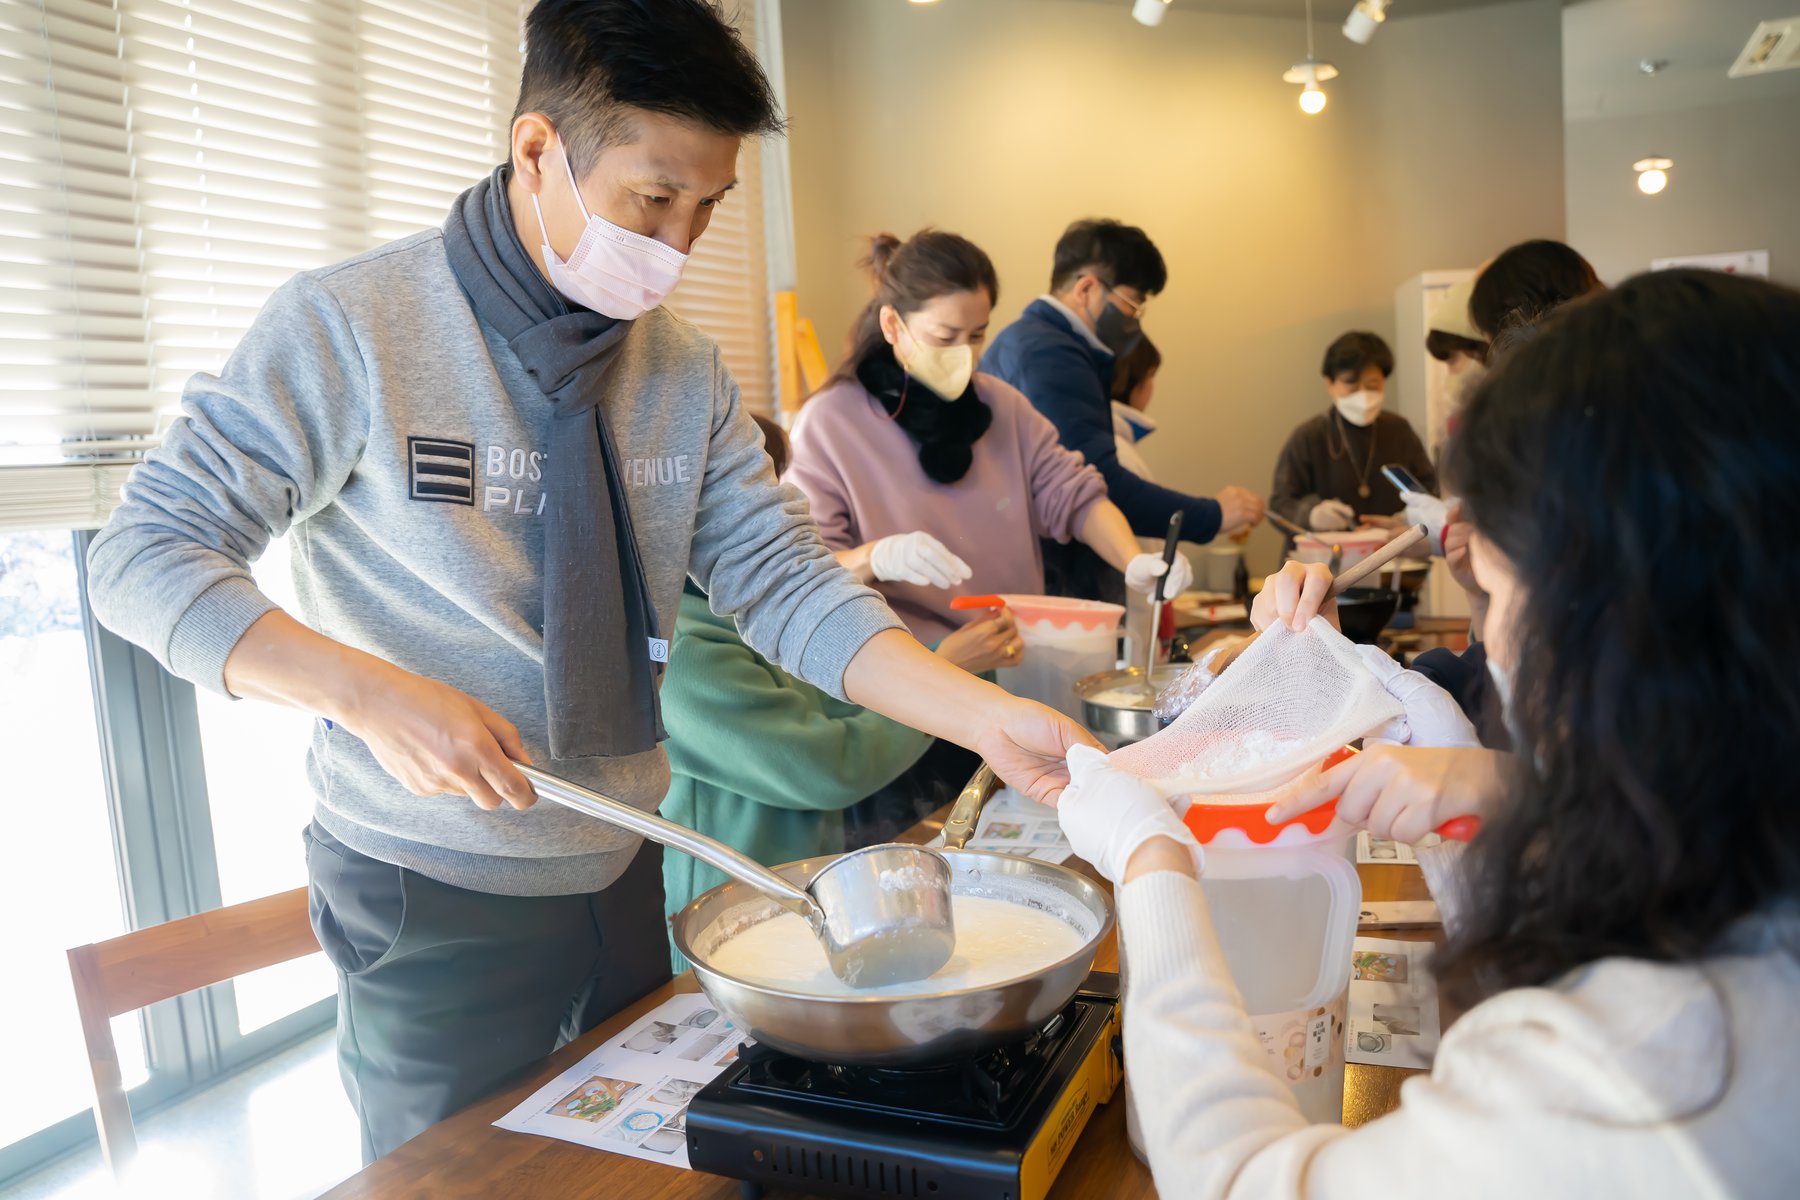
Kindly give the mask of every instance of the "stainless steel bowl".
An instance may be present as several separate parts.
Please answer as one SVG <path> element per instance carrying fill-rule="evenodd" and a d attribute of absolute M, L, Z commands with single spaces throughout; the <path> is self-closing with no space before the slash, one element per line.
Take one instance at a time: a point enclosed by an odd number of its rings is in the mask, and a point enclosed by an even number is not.
<path fill-rule="evenodd" d="M 927 1065 L 976 1054 L 1015 1039 L 1040 1026 L 1068 1003 L 1088 974 L 1099 945 L 1114 923 L 1112 903 L 1101 885 L 1065 867 L 983 851 L 944 850 L 953 872 L 952 891 L 1027 904 L 1061 917 L 1085 935 L 1080 950 L 1029 974 L 988 987 L 900 996 L 824 996 L 783 991 L 724 974 L 707 965 L 712 953 L 733 933 L 783 910 L 744 884 L 729 881 L 701 895 L 672 918 L 673 937 L 711 1003 L 758 1041 L 806 1059 L 833 1063 L 884 1066 Z M 775 867 L 776 872 L 801 884 L 831 860 L 817 858 Z"/>
<path fill-rule="evenodd" d="M 1158 731 L 1158 722 L 1152 710 L 1153 699 L 1144 693 L 1141 703 L 1127 706 L 1096 699 L 1113 690 L 1141 686 L 1145 674 L 1141 667 L 1131 667 L 1102 672 L 1085 677 L 1073 686 L 1082 703 L 1083 719 L 1088 728 L 1097 733 L 1109 734 L 1135 742 L 1149 737 Z M 1158 691 L 1171 685 L 1189 668 L 1190 664 L 1158 664 L 1151 678 Z"/>

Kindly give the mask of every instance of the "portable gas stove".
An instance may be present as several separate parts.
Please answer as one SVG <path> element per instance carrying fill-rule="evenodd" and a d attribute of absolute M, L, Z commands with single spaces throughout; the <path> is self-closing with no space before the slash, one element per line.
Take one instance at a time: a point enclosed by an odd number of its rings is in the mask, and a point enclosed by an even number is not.
<path fill-rule="evenodd" d="M 1097 1105 L 1108 1102 L 1122 1078 L 1118 976 L 1095 972 L 1065 1008 L 1032 1035 L 976 1058 L 939 1066 L 895 1069 L 831 1065 L 804 1060 L 755 1045 L 746 1046 L 738 1063 L 695 1095 L 686 1115 L 689 1157 L 693 1168 L 743 1180 L 746 1196 L 758 1196 L 765 1185 L 833 1197 L 928 1197 L 932 1200 L 1042 1200 Z"/>

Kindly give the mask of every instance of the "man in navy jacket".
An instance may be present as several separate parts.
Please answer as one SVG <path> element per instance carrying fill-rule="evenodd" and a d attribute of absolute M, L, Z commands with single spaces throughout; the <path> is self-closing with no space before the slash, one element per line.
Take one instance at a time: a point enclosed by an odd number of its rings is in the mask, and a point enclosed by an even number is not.
<path fill-rule="evenodd" d="M 1183 512 L 1182 539 L 1200 544 L 1262 520 L 1264 504 L 1259 495 L 1239 486 L 1227 486 L 1215 497 L 1193 496 L 1138 477 L 1119 462 L 1114 437 L 1110 390 L 1115 357 L 1130 350 L 1143 337 L 1139 323 L 1147 301 L 1165 286 L 1168 274 L 1161 254 L 1141 229 L 1115 221 L 1088 219 L 1072 223 L 1056 244 L 1050 293 L 1033 301 L 1015 322 L 995 337 L 981 360 L 981 369 L 1018 388 L 1056 427 L 1063 445 L 1079 452 L 1103 474 L 1111 497 L 1141 537 L 1161 538 L 1173 513 Z M 1108 598 L 1122 596 L 1122 580 L 1084 546 L 1045 543 L 1048 586 L 1053 593 Z"/>

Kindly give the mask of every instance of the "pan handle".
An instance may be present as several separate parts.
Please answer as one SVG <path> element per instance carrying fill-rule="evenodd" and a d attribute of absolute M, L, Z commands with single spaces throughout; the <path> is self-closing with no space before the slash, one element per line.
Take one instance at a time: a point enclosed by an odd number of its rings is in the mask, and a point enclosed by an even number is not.
<path fill-rule="evenodd" d="M 992 768 L 984 762 L 965 787 L 954 804 L 943 826 L 944 844 L 947 849 L 963 849 L 975 830 L 982 808 L 998 787 L 999 782 Z"/>

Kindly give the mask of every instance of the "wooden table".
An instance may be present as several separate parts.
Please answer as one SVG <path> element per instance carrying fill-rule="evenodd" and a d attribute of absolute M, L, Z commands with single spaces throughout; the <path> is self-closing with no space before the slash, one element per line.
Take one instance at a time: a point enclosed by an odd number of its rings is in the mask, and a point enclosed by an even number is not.
<path fill-rule="evenodd" d="M 739 1200 L 739 1181 L 623 1157 L 549 1138 L 501 1130 L 491 1125 L 541 1086 L 673 994 L 698 990 L 691 975 L 684 974 L 582 1037 L 522 1071 L 510 1085 L 431 1128 L 327 1193 L 326 1200 L 469 1197 L 520 1200 L 602 1197 L 635 1200 Z M 1112 1102 L 1097 1109 L 1060 1173 L 1051 1194 L 1057 1200 L 1104 1196 L 1125 1200 L 1154 1197 L 1151 1175 L 1128 1146 L 1122 1088 Z M 1350 1064 L 1346 1071 L 1344 1122 L 1354 1127 L 1396 1107 L 1400 1083 L 1414 1071 Z M 1429 899 L 1416 866 L 1358 865 L 1366 900 Z M 1096 970 L 1117 971 L 1117 943 L 1110 934 L 1095 959 Z M 907 840 L 923 841 L 936 834 L 936 823 L 927 821 L 908 833 Z M 1393 932 L 1380 936 L 1429 941 L 1430 933 Z M 771 1200 L 788 1200 L 804 1193 L 770 1188 Z"/>

